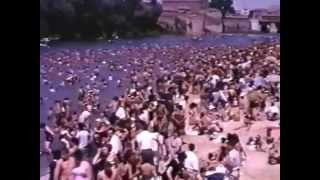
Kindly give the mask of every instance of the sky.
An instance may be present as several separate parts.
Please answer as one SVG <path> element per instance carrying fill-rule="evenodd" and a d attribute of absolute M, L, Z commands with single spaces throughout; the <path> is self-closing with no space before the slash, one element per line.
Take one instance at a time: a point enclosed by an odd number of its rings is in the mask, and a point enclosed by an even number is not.
<path fill-rule="evenodd" d="M 234 2 L 233 4 L 235 9 L 238 10 L 247 8 L 246 9 L 266 8 L 269 8 L 267 7 L 275 5 L 280 5 L 280 0 L 233 0 Z"/>

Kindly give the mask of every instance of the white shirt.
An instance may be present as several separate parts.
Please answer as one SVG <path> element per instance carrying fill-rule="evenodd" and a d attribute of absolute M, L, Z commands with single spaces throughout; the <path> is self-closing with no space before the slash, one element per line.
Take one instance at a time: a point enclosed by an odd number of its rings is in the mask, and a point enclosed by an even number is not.
<path fill-rule="evenodd" d="M 184 162 L 184 166 L 187 170 L 198 171 L 199 171 L 199 159 L 195 153 L 191 151 L 187 151 L 185 152 L 187 157 L 186 158 Z"/>
<path fill-rule="evenodd" d="M 79 119 L 78 118 L 79 123 L 84 123 L 85 121 L 91 114 L 90 112 L 85 110 L 86 111 L 84 111 L 80 114 Z"/>
<path fill-rule="evenodd" d="M 117 110 L 115 115 L 120 119 L 125 119 L 126 117 L 126 113 L 123 107 L 119 107 L 118 110 Z"/>
<path fill-rule="evenodd" d="M 154 137 L 153 141 L 152 142 L 152 150 L 154 151 L 158 151 L 159 149 L 159 144 L 163 144 L 164 143 L 163 140 L 164 142 L 163 138 L 159 133 L 155 132 L 156 133 L 152 133 Z"/>
<path fill-rule="evenodd" d="M 117 154 L 122 151 L 122 143 L 120 139 L 117 135 L 114 134 L 111 138 L 109 143 L 113 146 L 112 147 L 111 153 L 113 154 Z"/>
<path fill-rule="evenodd" d="M 239 168 L 241 165 L 241 161 L 240 152 L 234 149 L 232 149 L 229 153 L 227 157 L 227 159 L 230 164 L 233 168 Z"/>
<path fill-rule="evenodd" d="M 83 130 L 81 131 L 80 131 L 77 133 L 76 138 L 80 139 L 79 140 L 79 149 L 83 149 L 84 148 L 88 145 L 89 141 L 89 135 L 90 135 L 88 131 L 84 130 Z"/>
<path fill-rule="evenodd" d="M 215 86 L 218 80 L 220 80 L 220 77 L 218 75 L 214 75 L 210 78 L 212 78 L 210 82 L 211 84 Z"/>
<path fill-rule="evenodd" d="M 140 146 L 140 150 L 152 149 L 154 140 L 155 140 L 155 135 L 152 133 L 146 130 L 145 130 L 141 132 L 136 136 L 136 140 Z"/>

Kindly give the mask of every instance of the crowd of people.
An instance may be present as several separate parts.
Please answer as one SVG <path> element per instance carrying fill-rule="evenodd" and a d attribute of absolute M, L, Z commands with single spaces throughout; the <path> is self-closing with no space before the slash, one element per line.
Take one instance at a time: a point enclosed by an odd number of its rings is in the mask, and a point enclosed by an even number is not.
<path fill-rule="evenodd" d="M 223 123 L 237 121 L 243 123 L 238 129 L 244 128 L 249 132 L 253 124 L 259 121 L 280 121 L 280 81 L 278 77 L 280 73 L 280 46 L 278 42 L 259 44 L 244 48 L 228 47 L 222 50 L 211 47 L 201 47 L 183 46 L 168 48 L 136 48 L 108 51 L 103 49 L 86 51 L 84 56 L 76 49 L 67 50 L 54 54 L 49 53 L 45 58 L 48 64 L 42 66 L 42 83 L 48 87 L 51 93 L 56 93 L 60 87 L 77 87 L 78 91 L 77 97 L 67 97 L 55 101 L 49 112 L 46 120 L 41 123 L 40 132 L 41 142 L 39 155 L 50 157 L 50 180 L 127 180 L 131 179 L 144 180 L 187 180 L 221 180 L 225 179 L 236 180 L 240 178 L 240 171 L 247 156 L 245 146 L 241 144 L 238 134 L 226 132 Z M 246 146 L 252 145 L 256 149 L 269 153 L 269 164 L 280 163 L 279 139 L 271 138 L 269 128 L 266 137 L 250 137 Z M 219 147 L 217 151 L 209 151 L 207 159 L 202 160 L 196 152 L 198 148 L 195 143 L 187 143 L 183 140 L 185 136 L 205 136 L 218 142 Z M 114 97 L 109 101 L 102 96 L 106 87 L 111 86 L 111 81 L 117 85 L 112 89 L 125 89 L 123 95 Z M 117 56 L 127 57 L 129 61 L 125 62 L 106 60 L 112 57 L 117 60 Z M 63 77 L 61 83 L 55 87 L 52 81 L 58 77 Z M 113 76 L 119 71 L 126 72 L 127 76 Z M 46 104 L 47 97 L 40 97 L 40 104 Z"/>

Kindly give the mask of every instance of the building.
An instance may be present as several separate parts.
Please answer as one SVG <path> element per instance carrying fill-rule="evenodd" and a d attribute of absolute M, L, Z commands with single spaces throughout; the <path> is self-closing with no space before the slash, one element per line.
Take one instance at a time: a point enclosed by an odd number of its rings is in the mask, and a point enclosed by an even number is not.
<path fill-rule="evenodd" d="M 246 33 L 251 32 L 251 23 L 248 17 L 249 16 L 236 15 L 238 16 L 232 15 L 228 15 L 223 19 L 224 31 L 226 33 Z"/>
<path fill-rule="evenodd" d="M 280 32 L 280 12 L 279 8 L 267 9 L 257 9 L 249 11 L 245 9 L 236 14 L 228 15 L 223 19 L 220 10 L 209 8 L 208 0 L 157 0 L 157 2 L 161 2 L 162 9 L 162 13 L 158 20 L 158 24 L 165 29 L 171 31 L 181 33 L 187 35 L 194 35 L 196 36 L 206 34 L 212 34 L 225 32 L 226 33 L 273 32 L 271 33 Z"/>
<path fill-rule="evenodd" d="M 204 29 L 206 34 L 218 33 L 223 32 L 222 14 L 219 10 L 215 9 L 210 9 L 206 11 L 205 19 L 204 24 Z"/>
<path fill-rule="evenodd" d="M 250 12 L 249 16 L 251 24 L 251 29 L 255 32 L 264 32 L 279 33 L 280 31 L 280 9 L 257 9 L 250 11 Z"/>
<path fill-rule="evenodd" d="M 162 13 L 158 20 L 158 24 L 165 29 L 177 32 L 188 35 L 196 36 L 211 33 L 222 33 L 222 27 L 221 12 L 217 10 L 209 8 L 208 1 L 206 0 L 162 0 Z"/>

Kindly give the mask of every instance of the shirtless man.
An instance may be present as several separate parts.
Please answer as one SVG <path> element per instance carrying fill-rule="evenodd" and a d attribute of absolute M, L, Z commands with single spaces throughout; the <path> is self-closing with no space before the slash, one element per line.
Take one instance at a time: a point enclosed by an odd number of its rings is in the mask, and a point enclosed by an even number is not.
<path fill-rule="evenodd" d="M 69 178 L 71 174 L 72 170 L 75 166 L 75 159 L 69 155 L 69 151 L 67 149 L 63 149 L 61 152 L 62 158 L 58 160 L 54 171 L 54 180 L 69 180 Z"/>
<path fill-rule="evenodd" d="M 106 163 L 105 166 L 104 170 L 100 171 L 97 176 L 97 180 L 115 180 L 119 179 L 119 176 L 118 171 L 116 167 L 111 165 L 110 163 Z"/>
<path fill-rule="evenodd" d="M 143 163 L 140 168 L 141 172 L 141 180 L 154 180 L 157 175 L 156 173 L 156 169 L 155 166 L 152 165 L 152 164 L 145 162 L 147 163 Z"/>

